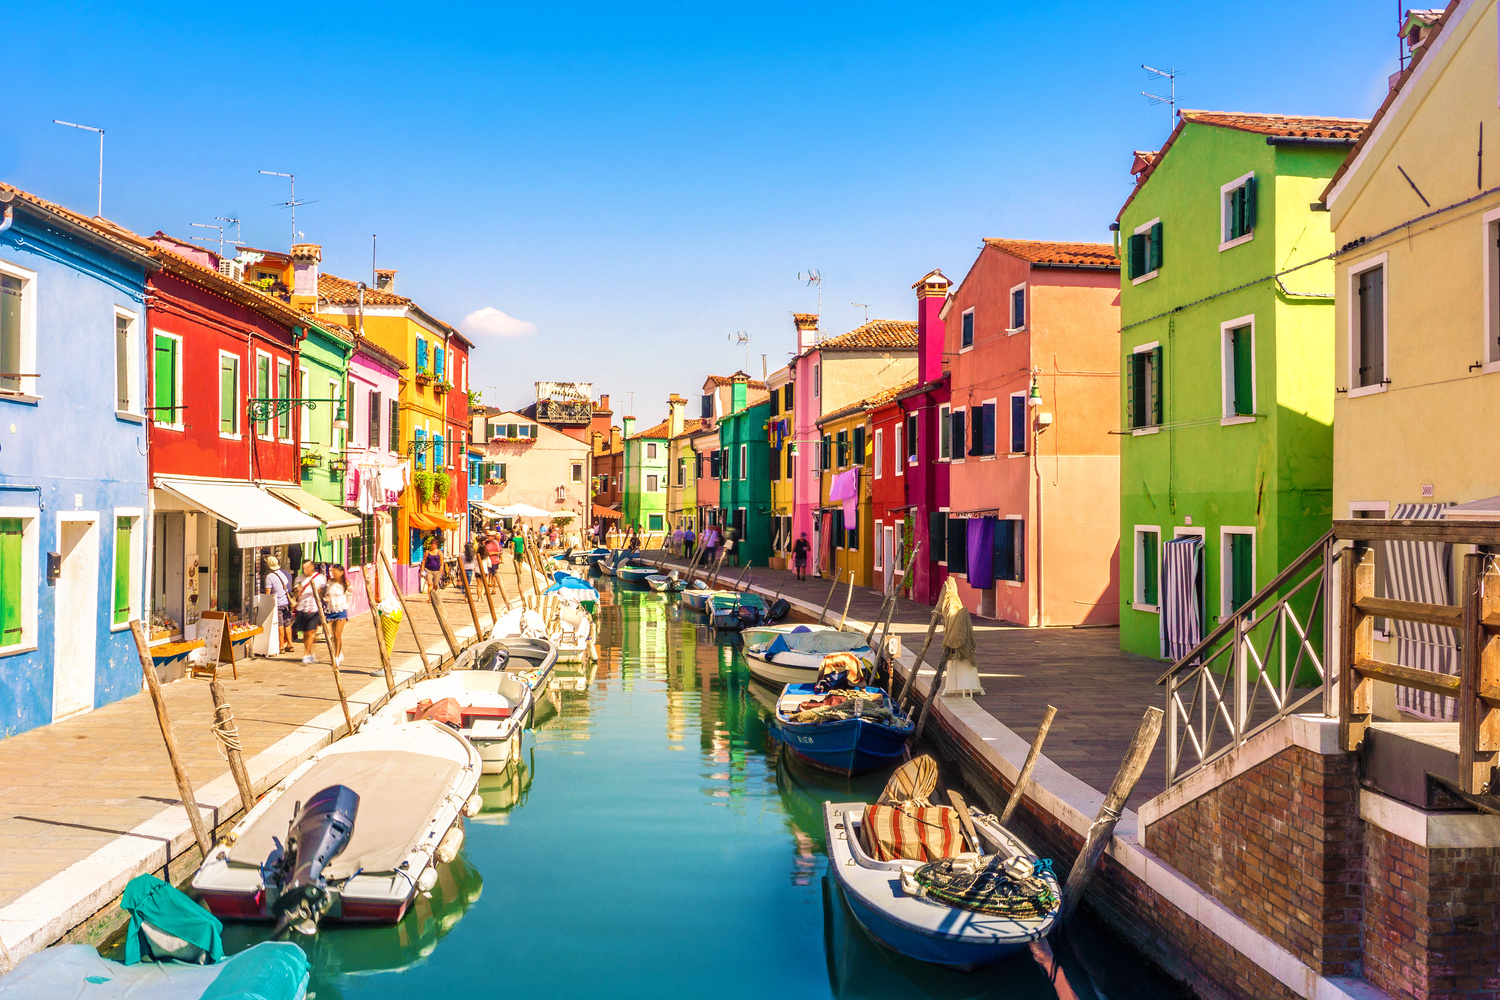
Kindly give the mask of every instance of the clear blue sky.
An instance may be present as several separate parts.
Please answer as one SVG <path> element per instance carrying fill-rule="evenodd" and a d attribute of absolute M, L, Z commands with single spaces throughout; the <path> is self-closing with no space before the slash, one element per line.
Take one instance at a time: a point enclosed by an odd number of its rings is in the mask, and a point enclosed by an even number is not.
<path fill-rule="evenodd" d="M 752 374 L 784 364 L 794 341 L 789 312 L 816 309 L 816 291 L 796 279 L 809 266 L 823 271 L 823 329 L 842 333 L 864 316 L 913 318 L 910 284 L 933 266 L 962 277 L 984 236 L 1101 241 L 1129 189 L 1130 151 L 1158 146 L 1169 131 L 1168 111 L 1139 95 L 1160 88 L 1138 66 L 1176 67 L 1182 107 L 1367 117 L 1378 106 L 1396 59 L 1394 4 L 1373 2 L 1244 4 L 912 4 L 480 5 L 457 8 L 312 3 L 203 5 L 18 3 L 8 8 L 0 178 L 88 212 L 96 202 L 96 137 L 50 123 L 55 118 L 106 127 L 104 214 L 140 232 L 203 233 L 189 224 L 238 214 L 247 244 L 284 248 L 290 239 L 285 180 L 258 175 L 260 168 L 297 174 L 298 230 L 324 247 L 324 268 L 349 277 L 368 277 L 372 234 L 379 234 L 379 266 L 399 269 L 398 289 L 451 323 L 488 308 L 520 321 L 489 325 L 535 332 L 479 335 L 474 380 L 494 405 L 523 406 L 536 379 L 587 380 L 645 422 L 662 418 L 669 392 L 697 393 L 706 373 L 727 373 L 745 363 L 732 335 L 749 332 Z"/>

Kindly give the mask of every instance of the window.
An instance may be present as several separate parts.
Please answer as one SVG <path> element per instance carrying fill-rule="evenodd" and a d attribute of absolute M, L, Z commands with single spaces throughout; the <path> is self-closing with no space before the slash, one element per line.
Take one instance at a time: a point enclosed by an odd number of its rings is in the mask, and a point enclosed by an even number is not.
<path fill-rule="evenodd" d="M 417 338 L 415 343 L 416 351 L 416 366 L 419 374 L 425 375 L 430 373 L 428 369 L 428 344 L 426 340 L 421 338 Z"/>
<path fill-rule="evenodd" d="M 1483 215 L 1484 267 L 1485 273 L 1486 339 L 1484 372 L 1500 371 L 1500 209 L 1495 209 Z"/>
<path fill-rule="evenodd" d="M 1162 225 L 1159 219 L 1147 223 L 1135 229 L 1128 242 L 1128 259 L 1129 277 L 1136 283 L 1155 277 L 1162 264 Z"/>
<path fill-rule="evenodd" d="M 291 385 L 290 362 L 279 358 L 276 363 L 277 373 L 276 397 L 283 400 L 292 398 Z M 290 441 L 292 434 L 292 412 L 290 410 L 277 416 L 279 437 L 283 441 Z M 376 431 L 369 438 L 371 445 L 378 440 L 378 410 L 373 410 Z"/>
<path fill-rule="evenodd" d="M 813 394 L 814 398 L 820 398 L 821 392 L 821 383 L 820 362 L 813 365 Z"/>
<path fill-rule="evenodd" d="M 995 579 L 1011 582 L 1022 582 L 1024 578 L 1025 544 L 1025 522 L 1018 517 L 1004 517 L 998 519 L 995 528 L 993 547 L 993 570 Z"/>
<path fill-rule="evenodd" d="M 783 449 L 779 448 L 772 448 L 769 457 L 769 464 L 770 478 L 773 482 L 778 481 L 782 478 L 781 474 Z"/>
<path fill-rule="evenodd" d="M 1154 429 L 1163 422 L 1162 386 L 1161 371 L 1163 362 L 1161 345 L 1155 343 L 1136 347 L 1128 359 L 1127 379 L 1128 383 L 1128 427 L 1137 431 Z"/>
<path fill-rule="evenodd" d="M 939 433 L 938 450 L 938 461 L 946 461 L 951 458 L 952 444 L 952 413 L 949 404 L 940 404 L 938 410 Z"/>
<path fill-rule="evenodd" d="M 872 555 L 873 561 L 873 570 L 878 573 L 885 569 L 883 555 L 885 546 L 881 545 L 882 533 L 882 523 L 879 519 L 873 522 L 873 535 L 875 542 Z"/>
<path fill-rule="evenodd" d="M 862 424 L 853 429 L 853 464 L 863 465 L 866 458 L 866 429 Z"/>
<path fill-rule="evenodd" d="M 905 419 L 905 429 L 906 457 L 908 464 L 913 464 L 917 463 L 919 438 L 918 431 L 918 413 L 909 413 Z"/>
<path fill-rule="evenodd" d="M 947 514 L 943 512 L 929 512 L 929 546 L 928 559 L 941 564 L 946 563 L 947 553 Z"/>
<path fill-rule="evenodd" d="M 1008 333 L 1020 332 L 1026 328 L 1026 286 L 1024 283 L 1011 289 L 1010 295 L 1011 305 L 1011 323 Z"/>
<path fill-rule="evenodd" d="M 703 472 L 703 456 L 695 453 L 694 464 L 694 475 L 695 479 L 701 479 L 704 477 Z"/>
<path fill-rule="evenodd" d="M 655 492 L 659 491 L 659 476 L 655 474 L 646 476 L 646 492 Z"/>
<path fill-rule="evenodd" d="M 1015 392 L 1010 395 L 1010 453 L 1015 454 L 1023 454 L 1027 452 L 1028 422 L 1027 412 L 1028 408 L 1027 392 Z"/>
<path fill-rule="evenodd" d="M 382 394 L 371 390 L 368 394 L 368 426 L 367 447 L 373 450 L 377 448 L 381 439 L 380 426 L 382 406 Z"/>
<path fill-rule="evenodd" d="M 966 409 L 960 408 L 951 411 L 951 427 L 950 460 L 961 462 L 964 458 L 966 438 Z"/>
<path fill-rule="evenodd" d="M 181 409 L 179 405 L 181 396 L 181 357 L 182 343 L 180 338 L 159 331 L 154 334 L 153 382 L 153 418 L 159 427 L 182 431 Z"/>
<path fill-rule="evenodd" d="M 794 479 L 794 466 L 795 458 L 797 453 L 796 446 L 793 445 L 787 449 L 785 477 L 789 480 Z"/>
<path fill-rule="evenodd" d="M 1159 605 L 1160 529 L 1155 526 L 1137 526 L 1135 530 L 1133 606 L 1138 610 L 1156 612 Z"/>
<path fill-rule="evenodd" d="M 426 455 L 426 428 L 414 428 L 414 444 L 413 449 L 415 457 L 415 469 L 426 469 L 427 464 Z"/>
<path fill-rule="evenodd" d="M 1221 531 L 1221 613 L 1226 618 L 1245 605 L 1255 593 L 1255 529 L 1250 527 L 1223 527 Z"/>
<path fill-rule="evenodd" d="M 950 574 L 964 575 L 967 571 L 967 519 L 950 517 L 945 519 L 947 532 L 946 547 L 947 563 Z"/>
<path fill-rule="evenodd" d="M 445 439 L 443 435 L 439 433 L 434 435 L 433 442 L 433 449 L 434 457 L 433 468 L 436 470 L 446 467 Z"/>
<path fill-rule="evenodd" d="M 240 360 L 237 356 L 221 352 L 219 356 L 219 419 L 221 436 L 238 437 L 240 427 L 239 416 L 239 374 Z"/>
<path fill-rule="evenodd" d="M 35 394 L 34 380 L 26 376 L 35 374 L 35 326 L 33 294 L 36 273 L 0 262 L 0 374 L 0 392 Z"/>
<path fill-rule="evenodd" d="M 893 448 L 893 468 L 896 476 L 903 476 L 905 467 L 904 454 L 904 422 L 897 422 L 894 427 Z"/>
<path fill-rule="evenodd" d="M 882 477 L 883 473 L 883 441 L 884 433 L 882 429 L 877 428 L 874 432 L 874 442 L 873 475 L 877 479 Z"/>
<path fill-rule="evenodd" d="M 1387 382 L 1386 359 L 1386 332 L 1385 253 L 1359 266 L 1359 270 L 1350 272 L 1351 293 L 1350 328 L 1350 377 L 1349 396 L 1353 396 L 1382 391 Z"/>
<path fill-rule="evenodd" d="M 256 398 L 263 400 L 271 397 L 272 377 L 272 360 L 270 355 L 257 351 L 255 359 L 256 364 L 254 393 Z M 263 406 L 255 422 L 255 434 L 262 439 L 270 439 L 270 421 L 266 410 Z"/>
<path fill-rule="evenodd" d="M 677 467 L 677 485 L 684 488 L 686 481 L 686 467 L 687 461 L 685 457 L 679 457 Z"/>
<path fill-rule="evenodd" d="M 847 430 L 842 430 L 837 433 L 836 444 L 836 467 L 841 468 L 849 464 L 848 459 L 848 434 Z"/>
<path fill-rule="evenodd" d="M 1247 316 L 1221 324 L 1222 348 L 1222 423 L 1238 423 L 1253 419 L 1255 412 L 1255 384 L 1253 316 Z"/>
<path fill-rule="evenodd" d="M 843 533 L 844 547 L 851 551 L 857 551 L 859 548 L 859 534 L 857 523 L 855 527 L 848 527 L 845 523 L 840 512 L 840 527 L 845 529 Z"/>
<path fill-rule="evenodd" d="M 116 307 L 115 312 L 116 340 L 116 410 L 122 413 L 141 414 L 140 359 L 136 315 Z"/>
<path fill-rule="evenodd" d="M 713 450 L 710 454 L 710 478 L 718 479 L 722 477 L 722 452 L 718 450 Z"/>
<path fill-rule="evenodd" d="M 993 456 L 995 452 L 995 438 L 996 402 L 992 400 L 983 403 L 981 407 L 976 407 L 971 427 L 971 437 L 969 455 L 974 456 Z"/>
<path fill-rule="evenodd" d="M 820 450 L 819 457 L 821 470 L 826 470 L 832 467 L 832 438 L 825 434 L 820 441 Z"/>
<path fill-rule="evenodd" d="M 962 313 L 961 324 L 961 348 L 972 348 L 974 341 L 974 327 L 975 319 L 973 306 Z"/>
<path fill-rule="evenodd" d="M 1222 222 L 1220 252 L 1253 239 L 1256 210 L 1256 176 L 1251 172 L 1226 184 L 1221 187 Z"/>
<path fill-rule="evenodd" d="M 583 481 L 583 463 L 571 463 L 571 482 L 581 484 Z"/>
<path fill-rule="evenodd" d="M 34 509 L 0 508 L 0 649 L 33 648 L 37 643 L 38 511 Z"/>
<path fill-rule="evenodd" d="M 334 426 L 340 416 L 343 388 L 342 381 L 338 379 L 329 379 L 328 384 L 329 392 L 328 397 L 330 401 L 328 405 L 329 435 L 328 439 L 331 450 L 342 451 L 344 446 L 343 437 L 343 432 Z"/>
<path fill-rule="evenodd" d="M 132 619 L 140 617 L 139 589 L 135 582 L 140 576 L 142 540 L 138 528 L 140 517 L 139 511 L 132 511 L 122 514 L 118 512 L 115 521 L 113 606 L 111 624 L 118 628 L 126 627 Z"/>
<path fill-rule="evenodd" d="M 387 430 L 389 441 L 389 452 L 400 454 L 399 407 L 399 401 L 394 398 L 388 401 L 389 411 Z"/>
<path fill-rule="evenodd" d="M 783 398 L 783 411 L 790 414 L 793 410 L 793 404 L 794 394 L 793 383 L 788 383 L 782 388 Z"/>
<path fill-rule="evenodd" d="M 646 445 L 646 458 L 651 459 L 656 459 L 658 456 L 658 444 L 649 442 Z"/>
<path fill-rule="evenodd" d="M 710 420 L 715 416 L 715 397 L 712 393 L 704 394 L 701 398 L 701 419 Z"/>
<path fill-rule="evenodd" d="M 662 514 L 648 514 L 648 531 L 658 532 L 663 530 L 664 518 Z"/>

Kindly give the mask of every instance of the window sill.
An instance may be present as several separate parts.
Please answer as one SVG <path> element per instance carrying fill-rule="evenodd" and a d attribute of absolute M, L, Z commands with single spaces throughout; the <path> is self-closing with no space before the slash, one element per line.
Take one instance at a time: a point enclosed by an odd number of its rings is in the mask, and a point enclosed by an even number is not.
<path fill-rule="evenodd" d="M 1489 374 L 1497 372 L 1500 372 L 1500 360 L 1486 362 L 1482 368 L 1482 374 Z"/>
<path fill-rule="evenodd" d="M 1159 274 L 1159 270 L 1156 270 L 1132 279 L 1132 285 L 1138 285 L 1142 283 L 1156 278 Z"/>
<path fill-rule="evenodd" d="M 22 645 L 0 648 L 0 657 L 19 655 L 36 652 L 39 647 L 34 644 L 29 645 Z"/>
<path fill-rule="evenodd" d="M 1132 609 L 1140 612 L 1156 614 L 1160 612 L 1157 605 L 1153 605 L 1140 603 L 1132 603 Z"/>
<path fill-rule="evenodd" d="M 122 410 L 116 410 L 115 415 L 118 420 L 140 424 L 144 424 L 146 419 L 144 415 Z"/>
<path fill-rule="evenodd" d="M 1131 431 L 1132 436 L 1141 436 L 1157 434 L 1160 430 L 1160 426 L 1151 426 L 1153 427 L 1135 428 Z"/>
<path fill-rule="evenodd" d="M 1220 426 L 1228 426 L 1254 423 L 1257 419 L 1257 415 L 1239 415 L 1222 417 L 1220 421 Z"/>
<path fill-rule="evenodd" d="M 1223 242 L 1219 245 L 1219 251 L 1223 252 L 1227 250 L 1251 241 L 1254 237 L 1254 231 L 1231 240 Z"/>
<path fill-rule="evenodd" d="M 1013 336 L 1017 334 L 1026 332 L 1027 328 L 1026 326 L 1005 329 L 1006 336 Z"/>
<path fill-rule="evenodd" d="M 1347 398 L 1354 398 L 1382 393 L 1387 390 L 1387 384 L 1381 384 L 1352 388 L 1347 391 Z"/>
<path fill-rule="evenodd" d="M 961 346 L 959 353 L 963 354 L 971 352 L 974 348 L 973 344 L 965 346 Z"/>
<path fill-rule="evenodd" d="M 43 397 L 23 392 L 7 391 L 0 391 L 0 402 L 11 402 L 26 405 L 37 405 Z"/>
<path fill-rule="evenodd" d="M 129 622 L 121 624 L 112 624 L 110 627 L 110 633 L 116 633 L 130 631 L 130 626 Z"/>
<path fill-rule="evenodd" d="M 185 431 L 185 424 L 174 424 L 168 423 L 156 422 L 152 425 L 156 430 L 180 432 Z"/>
<path fill-rule="evenodd" d="M 1002 583 L 1008 587 L 1015 588 L 1020 588 L 1024 585 L 1022 581 L 1001 580 L 996 582 Z"/>
<path fill-rule="evenodd" d="M 1006 457 L 1011 458 L 1024 458 L 1028 457 L 1028 453 L 1022 451 L 1018 452 L 1013 452 L 1007 453 Z"/>
<path fill-rule="evenodd" d="M 226 434 L 221 432 L 219 436 L 220 439 L 227 440 L 239 441 L 242 439 L 241 435 L 237 433 L 233 434 Z"/>

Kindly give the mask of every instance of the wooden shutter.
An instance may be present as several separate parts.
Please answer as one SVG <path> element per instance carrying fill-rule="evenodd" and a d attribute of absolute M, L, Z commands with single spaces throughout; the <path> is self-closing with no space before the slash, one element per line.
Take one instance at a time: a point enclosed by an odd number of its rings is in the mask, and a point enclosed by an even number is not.
<path fill-rule="evenodd" d="M 996 403 L 986 403 L 983 407 L 983 455 L 994 455 L 996 447 Z"/>
<path fill-rule="evenodd" d="M 1230 605 L 1231 610 L 1237 610 L 1246 604 L 1254 594 L 1253 553 L 1253 536 L 1249 534 L 1237 533 L 1230 535 L 1231 585 Z"/>
<path fill-rule="evenodd" d="M 1133 352 L 1127 356 L 1126 391 L 1125 395 L 1127 406 L 1126 425 L 1129 429 L 1141 426 L 1141 415 L 1145 413 L 1144 385 L 1140 368 L 1141 352 Z"/>
<path fill-rule="evenodd" d="M 1140 596 L 1143 603 L 1150 605 L 1159 605 L 1158 581 L 1159 567 L 1159 536 L 1155 531 L 1141 533 L 1138 557 L 1141 561 L 1142 592 Z"/>
<path fill-rule="evenodd" d="M 967 570 L 967 519 L 949 517 L 947 521 L 947 542 L 946 549 L 949 574 L 965 574 Z"/>
<path fill-rule="evenodd" d="M 399 400 L 393 397 L 389 402 L 388 435 L 390 452 L 399 454 L 401 450 L 400 445 L 399 414 Z"/>
<path fill-rule="evenodd" d="M 1246 180 L 1241 190 L 1241 235 L 1253 232 L 1255 226 L 1256 210 L 1256 179 L 1253 175 Z"/>
<path fill-rule="evenodd" d="M 167 423 L 177 423 L 177 401 L 176 395 L 179 342 L 171 337 L 156 335 L 154 349 L 154 385 L 153 389 L 155 409 L 154 419 Z"/>
<path fill-rule="evenodd" d="M 434 347 L 435 361 L 434 368 L 436 377 L 440 379 L 443 377 L 445 370 L 445 349 L 441 347 Z"/>
<path fill-rule="evenodd" d="M 1163 224 L 1157 221 L 1150 230 L 1149 251 L 1149 259 L 1147 263 L 1147 273 L 1160 269 L 1163 263 Z"/>
<path fill-rule="evenodd" d="M 1233 411 L 1235 415 L 1250 415 L 1254 413 L 1253 388 L 1253 365 L 1251 328 L 1247 326 L 1231 330 L 1231 356 L 1233 368 Z"/>
<path fill-rule="evenodd" d="M 1026 420 L 1027 400 L 1025 396 L 1013 395 L 1011 399 L 1010 428 L 1010 452 L 1015 453 L 1024 453 L 1026 449 Z"/>
<path fill-rule="evenodd" d="M 935 562 L 946 562 L 947 540 L 947 517 L 945 513 L 939 512 L 929 512 L 929 532 L 928 559 Z"/>
<path fill-rule="evenodd" d="M 18 518 L 0 518 L 0 647 L 19 645 L 23 641 L 22 600 L 22 578 L 23 522 Z"/>
<path fill-rule="evenodd" d="M 865 429 L 862 425 L 854 428 L 853 437 L 853 448 L 854 452 L 853 459 L 854 464 L 863 464 L 866 456 L 866 450 Z"/>
<path fill-rule="evenodd" d="M 112 624 L 117 625 L 128 623 L 130 614 L 131 554 L 132 524 L 131 519 L 127 517 L 116 517 L 114 565 L 114 600 Z"/>
<path fill-rule="evenodd" d="M 1149 370 L 1150 384 L 1148 388 L 1151 406 L 1150 413 L 1150 421 L 1152 425 L 1161 425 L 1164 421 L 1164 406 L 1162 385 L 1163 347 L 1157 346 L 1151 350 Z"/>
<path fill-rule="evenodd" d="M 419 338 L 416 342 L 416 349 L 417 369 L 422 370 L 427 369 L 428 357 L 428 345 L 426 341 Z"/>
<path fill-rule="evenodd" d="M 952 427 L 950 440 L 952 449 L 950 457 L 960 459 L 964 456 L 966 440 L 966 411 L 959 410 L 951 412 Z"/>
<path fill-rule="evenodd" d="M 1128 246 L 1128 264 L 1129 276 L 1132 280 L 1147 272 L 1146 263 L 1146 234 L 1134 234 L 1129 237 Z"/>
<path fill-rule="evenodd" d="M 838 431 L 836 441 L 836 447 L 837 467 L 842 467 L 848 464 L 847 431 Z"/>

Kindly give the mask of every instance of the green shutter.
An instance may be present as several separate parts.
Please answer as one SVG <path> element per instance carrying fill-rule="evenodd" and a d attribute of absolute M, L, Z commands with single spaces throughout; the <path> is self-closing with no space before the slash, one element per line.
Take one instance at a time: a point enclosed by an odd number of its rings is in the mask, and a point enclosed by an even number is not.
<path fill-rule="evenodd" d="M 854 464 L 864 464 L 866 452 L 865 435 L 865 429 L 862 425 L 855 428 L 853 434 L 853 456 Z"/>
<path fill-rule="evenodd" d="M 117 517 L 116 522 L 114 565 L 114 608 L 112 621 L 114 625 L 122 625 L 128 622 L 130 614 L 131 557 L 132 523 L 129 517 Z"/>
<path fill-rule="evenodd" d="M 1253 364 L 1251 327 L 1246 326 L 1231 331 L 1231 351 L 1233 370 L 1233 412 L 1237 415 L 1252 415 L 1254 411 L 1253 386 Z"/>
<path fill-rule="evenodd" d="M 1140 368 L 1140 352 L 1133 352 L 1127 356 L 1126 377 L 1127 382 L 1125 395 L 1127 407 L 1126 428 L 1134 428 L 1139 426 L 1138 415 L 1145 412 L 1144 399 L 1142 395 L 1142 383 Z"/>
<path fill-rule="evenodd" d="M 0 518 L 0 647 L 19 645 L 23 641 L 22 602 L 22 554 L 23 526 L 20 518 Z"/>
<path fill-rule="evenodd" d="M 179 342 L 171 337 L 157 335 L 155 339 L 154 356 L 154 403 L 156 408 L 154 419 L 168 423 L 177 423 L 176 399 Z"/>
<path fill-rule="evenodd" d="M 1157 346 L 1150 351 L 1150 382 L 1149 391 L 1151 403 L 1151 424 L 1160 426 L 1164 421 L 1164 404 L 1162 386 L 1163 347 Z"/>
<path fill-rule="evenodd" d="M 220 358 L 220 433 L 231 434 L 236 431 L 236 414 L 237 380 L 234 359 Z"/>
<path fill-rule="evenodd" d="M 1244 606 L 1254 595 L 1253 550 L 1253 535 L 1237 533 L 1230 536 L 1231 582 L 1231 610 L 1237 610 Z"/>
<path fill-rule="evenodd" d="M 1134 234 L 1129 237 L 1128 248 L 1128 263 L 1129 277 L 1133 279 L 1139 277 L 1146 272 L 1145 263 L 1146 238 L 1144 234 Z"/>
<path fill-rule="evenodd" d="M 1255 226 L 1256 206 L 1256 179 L 1252 174 L 1241 189 L 1241 217 L 1240 236 L 1253 232 Z"/>
<path fill-rule="evenodd" d="M 1141 568 L 1142 589 L 1141 598 L 1143 603 L 1154 606 L 1159 604 L 1158 586 L 1159 556 L 1158 550 L 1159 536 L 1156 532 L 1145 532 L 1140 535 L 1139 557 L 1142 563 Z"/>
<path fill-rule="evenodd" d="M 967 519 L 949 518 L 947 522 L 947 561 L 950 575 L 961 575 L 967 573 Z"/>
<path fill-rule="evenodd" d="M 1150 230 L 1148 272 L 1159 270 L 1163 263 L 1163 224 L 1157 221 Z"/>
<path fill-rule="evenodd" d="M 929 512 L 929 552 L 927 558 L 934 562 L 946 562 L 947 540 L 947 514 L 940 512 Z"/>

